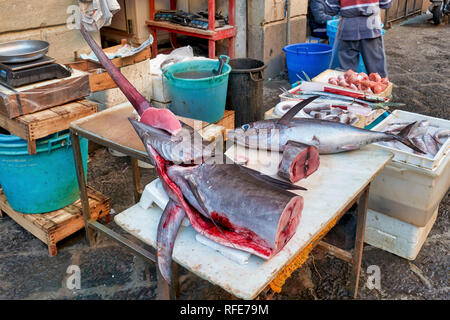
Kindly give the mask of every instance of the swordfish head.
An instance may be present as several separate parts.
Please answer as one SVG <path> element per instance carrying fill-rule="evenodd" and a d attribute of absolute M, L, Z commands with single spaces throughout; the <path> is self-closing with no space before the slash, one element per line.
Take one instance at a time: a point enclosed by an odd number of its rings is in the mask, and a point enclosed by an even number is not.
<path fill-rule="evenodd" d="M 137 133 L 143 142 L 145 147 L 150 146 L 156 150 L 161 157 L 168 161 L 178 164 L 183 164 L 200 163 L 214 154 L 214 146 L 205 144 L 200 135 L 187 125 L 183 125 L 181 131 L 176 135 L 169 134 L 165 131 L 135 120 L 129 119 Z"/>

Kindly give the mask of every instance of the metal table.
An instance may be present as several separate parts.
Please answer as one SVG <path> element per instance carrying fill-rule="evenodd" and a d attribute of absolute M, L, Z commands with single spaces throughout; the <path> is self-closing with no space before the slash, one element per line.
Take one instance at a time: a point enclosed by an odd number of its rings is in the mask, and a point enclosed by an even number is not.
<path fill-rule="evenodd" d="M 131 250 L 136 254 L 151 262 L 156 262 L 156 255 L 131 241 L 104 225 L 90 218 L 91 217 L 86 186 L 86 177 L 83 168 L 79 138 L 81 136 L 100 145 L 113 149 L 129 156 L 131 161 L 134 186 L 134 193 L 135 201 L 138 202 L 141 194 L 140 187 L 140 177 L 139 173 L 138 160 L 150 163 L 149 158 L 141 141 L 128 119 L 133 116 L 133 107 L 130 105 L 123 105 L 111 108 L 71 123 L 70 131 L 81 201 L 86 233 L 86 237 L 90 246 L 95 245 L 95 232 L 102 233 L 116 241 L 121 245 Z M 169 288 L 158 272 L 158 288 L 160 296 L 165 297 L 170 292 L 170 296 L 175 297 L 175 288 Z M 177 279 L 173 282 L 177 284 Z"/>
<path fill-rule="evenodd" d="M 211 263 L 202 263 L 192 266 L 192 254 L 177 255 L 177 241 L 174 250 L 174 260 L 199 276 L 221 286 L 238 297 L 246 299 L 254 299 L 273 278 L 309 245 L 317 246 L 352 265 L 349 291 L 353 298 L 357 296 L 358 287 L 364 240 L 364 233 L 369 189 L 370 183 L 391 159 L 393 155 L 385 150 L 369 146 L 360 151 L 324 156 L 318 171 L 314 175 L 299 183 L 310 190 L 304 193 L 305 206 L 299 228 L 294 236 L 278 254 L 267 262 L 256 260 L 250 267 L 238 265 L 232 261 L 230 265 L 223 256 L 204 246 L 192 239 L 192 227 L 180 231 L 177 240 L 186 238 L 193 250 L 204 247 L 208 252 L 205 259 L 214 259 L 223 263 L 216 263 L 217 267 L 226 269 L 230 275 L 228 279 L 217 278 L 218 271 L 211 269 Z M 132 110 L 131 107 L 109 109 L 72 123 L 70 128 L 84 217 L 87 238 L 91 246 L 94 242 L 94 231 L 103 233 L 149 261 L 156 262 L 155 254 L 144 249 L 103 225 L 91 219 L 87 199 L 85 176 L 82 167 L 78 135 L 102 145 L 124 153 L 132 158 L 136 203 L 139 199 L 139 172 L 136 160 L 149 161 L 143 145 L 128 120 Z M 358 201 L 358 214 L 355 246 L 352 253 L 320 241 L 331 222 L 338 220 Z M 174 286 L 168 286 L 157 270 L 159 299 L 176 298 L 178 289 L 177 264 L 174 263 Z M 141 224 L 127 230 L 133 236 L 154 247 L 154 235 L 144 236 L 149 228 Z M 273 174 L 264 168 L 260 168 L 254 163 L 249 162 L 249 166 L 268 174 Z M 246 277 L 244 282 L 251 284 L 251 288 L 243 286 L 238 275 L 239 272 Z M 251 275 L 259 273 L 266 278 L 260 280 L 247 278 Z M 329 175 L 339 167 L 339 175 Z M 154 227 L 157 220 L 149 222 Z M 235 289 L 230 281 L 234 279 Z M 342 186 L 348 186 L 347 190 Z"/>

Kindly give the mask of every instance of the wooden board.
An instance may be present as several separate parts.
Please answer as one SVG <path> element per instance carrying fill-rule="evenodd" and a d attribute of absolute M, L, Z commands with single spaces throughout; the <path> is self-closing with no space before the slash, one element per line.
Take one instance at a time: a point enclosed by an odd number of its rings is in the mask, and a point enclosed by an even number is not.
<path fill-rule="evenodd" d="M 196 232 L 191 226 L 180 228 L 174 245 L 173 260 L 198 276 L 220 287 L 239 298 L 246 299 L 253 299 L 307 246 L 337 217 L 345 212 L 348 207 L 392 158 L 392 154 L 373 146 L 366 146 L 360 150 L 331 155 L 322 155 L 320 159 L 320 167 L 315 173 L 306 179 L 301 180 L 298 184 L 308 189 L 307 191 L 292 191 L 304 197 L 304 206 L 299 226 L 295 234 L 280 252 L 267 261 L 252 255 L 247 264 L 243 265 L 238 264 L 210 248 L 195 240 Z M 114 217 L 115 222 L 132 235 L 152 246 L 156 247 L 156 233 L 159 220 L 162 210 L 155 206 L 146 211 L 137 204 Z M 254 150 L 250 150 L 237 146 L 236 153 L 240 155 L 246 155 L 249 159 L 248 167 L 270 175 L 275 175 L 281 154 Z M 231 147 L 226 153 L 232 160 L 234 151 Z M 344 259 L 349 260 L 349 255 L 343 255 Z M 275 164 L 270 167 L 266 164 Z"/>
<path fill-rule="evenodd" d="M 96 92 L 118 87 L 99 62 L 88 59 L 80 59 L 78 51 L 75 54 L 75 62 L 68 64 L 71 68 L 80 70 L 89 73 L 89 83 L 91 92 Z M 148 47 L 136 54 L 128 57 L 111 59 L 111 62 L 119 69 L 123 67 L 143 61 L 151 57 L 151 49 L 149 45 Z M 114 53 L 127 43 L 127 42 L 124 38 L 121 45 L 111 47 L 104 49 L 104 52 L 110 53 Z"/>
<path fill-rule="evenodd" d="M 78 200 L 62 209 L 42 214 L 23 214 L 18 212 L 11 208 L 2 189 L 0 189 L 0 204 L 1 216 L 4 212 L 16 222 L 43 242 L 47 244 L 50 256 L 55 256 L 57 253 L 56 243 L 78 231 L 84 228 L 84 224 L 81 201 Z M 97 220 L 101 218 L 106 218 L 109 222 L 110 214 L 110 199 L 92 188 L 88 187 L 88 192 L 91 215 L 92 219 Z"/>
<path fill-rule="evenodd" d="M 312 79 L 312 82 L 316 82 L 328 84 L 329 86 L 337 88 L 344 88 L 339 86 L 331 85 L 327 82 L 330 77 L 336 77 L 340 75 L 344 75 L 345 72 L 339 71 L 337 70 L 327 69 Z M 392 82 L 389 82 L 388 87 L 382 92 L 375 95 L 385 98 L 387 98 L 392 94 L 393 84 Z M 360 93 L 364 93 L 361 91 L 353 90 L 346 88 L 345 89 L 356 92 Z"/>
<path fill-rule="evenodd" d="M 67 78 L 44 81 L 29 85 L 15 88 L 15 92 L 0 85 L 0 115 L 6 115 L 10 120 L 19 116 L 28 114 L 43 110 L 88 96 L 90 92 L 89 78 L 87 73 L 78 70 L 74 70 L 71 76 Z"/>
<path fill-rule="evenodd" d="M 11 133 L 20 137 L 28 142 L 30 154 L 34 154 L 36 151 L 35 141 L 38 139 L 60 131 L 68 129 L 72 121 L 79 119 L 97 112 L 98 108 L 96 103 L 83 99 L 47 109 L 38 112 L 17 117 L 18 118 L 10 119 L 5 115 L 0 113 L 0 126 Z"/>

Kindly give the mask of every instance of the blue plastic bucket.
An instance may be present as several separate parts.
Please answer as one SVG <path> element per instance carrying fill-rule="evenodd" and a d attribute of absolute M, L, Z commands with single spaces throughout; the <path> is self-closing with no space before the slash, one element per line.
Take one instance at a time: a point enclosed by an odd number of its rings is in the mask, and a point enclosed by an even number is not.
<path fill-rule="evenodd" d="M 229 76 L 231 68 L 228 63 L 229 59 L 226 55 L 227 61 L 224 65 L 222 74 L 220 75 L 197 79 L 174 78 L 174 74 L 185 72 L 206 72 L 218 69 L 219 64 L 219 60 L 193 60 L 174 64 L 163 69 L 163 73 L 167 80 L 172 102 L 169 109 L 177 115 L 189 118 L 200 120 L 211 123 L 214 123 L 222 119 L 224 115 Z"/>
<path fill-rule="evenodd" d="M 327 23 L 327 34 L 329 38 L 329 44 L 333 47 L 336 36 L 336 34 L 338 29 L 339 19 L 334 19 L 332 20 L 328 20 Z M 367 71 L 362 57 L 360 53 L 359 58 L 359 64 L 356 72 L 363 72 L 367 74 Z M 332 69 L 340 68 L 340 66 L 337 55 L 337 46 L 336 46 L 333 60 L 332 65 L 331 64 Z M 386 31 L 382 28 L 382 35 L 384 35 Z M 382 23 L 382 27 L 384 26 Z"/>
<path fill-rule="evenodd" d="M 291 84 L 299 80 L 298 75 L 304 79 L 303 71 L 307 74 L 309 78 L 313 78 L 325 70 L 328 69 L 332 53 L 332 48 L 330 45 L 318 43 L 301 43 L 297 44 L 292 44 L 283 48 L 283 50 L 286 54 L 286 58 L 289 80 Z"/>
<path fill-rule="evenodd" d="M 50 212 L 64 207 L 79 199 L 79 192 L 69 132 L 65 131 L 37 140 L 36 145 L 37 153 L 33 155 L 28 154 L 26 141 L 17 136 L 0 134 L 0 182 L 10 206 L 18 212 L 32 214 Z M 84 169 L 86 172 L 87 164 L 88 140 L 80 137 L 80 142 Z"/>

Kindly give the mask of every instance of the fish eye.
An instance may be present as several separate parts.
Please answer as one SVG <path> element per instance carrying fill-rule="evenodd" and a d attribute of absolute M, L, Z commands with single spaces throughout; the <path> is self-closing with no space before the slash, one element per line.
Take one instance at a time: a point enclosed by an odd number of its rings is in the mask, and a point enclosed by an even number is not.
<path fill-rule="evenodd" d="M 248 131 L 246 130 L 250 129 L 250 125 L 249 124 L 245 124 L 240 127 L 245 131 Z"/>

